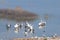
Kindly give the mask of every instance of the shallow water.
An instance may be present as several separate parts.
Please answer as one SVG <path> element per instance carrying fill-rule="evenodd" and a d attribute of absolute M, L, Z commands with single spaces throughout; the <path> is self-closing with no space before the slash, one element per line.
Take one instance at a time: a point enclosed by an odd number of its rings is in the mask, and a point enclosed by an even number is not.
<path fill-rule="evenodd" d="M 40 19 L 43 19 L 45 21 L 45 20 L 43 16 L 44 16 L 44 14 L 42 14 L 39 16 L 39 19 L 29 22 L 30 24 L 33 25 L 34 29 L 35 29 L 35 33 L 34 36 L 37 36 L 40 37 L 40 36 L 43 36 L 44 33 L 46 36 L 51 36 L 55 34 L 60 35 L 60 31 L 59 30 L 60 30 L 60 19 L 59 19 L 59 15 L 56 15 L 56 14 L 53 15 L 53 14 L 49 14 L 48 20 L 47 20 L 46 27 L 44 29 L 39 29 L 38 23 L 40 22 Z M 5 40 L 6 39 L 7 40 L 8 39 L 16 38 L 16 37 L 19 38 L 20 37 L 20 38 L 24 38 L 25 36 L 24 36 L 24 29 L 21 29 L 18 34 L 14 32 L 14 26 L 16 23 L 22 23 L 22 22 L 13 21 L 14 20 L 0 19 L 0 39 L 4 39 Z M 10 31 L 8 31 L 6 30 L 6 24 L 11 24 L 13 26 L 11 27 Z M 26 37 L 32 37 L 30 33 L 29 36 Z M 43 32 L 45 30 L 46 32 Z M 42 18 L 41 18 L 42 17 Z M 23 22 L 24 23 L 24 22 Z"/>

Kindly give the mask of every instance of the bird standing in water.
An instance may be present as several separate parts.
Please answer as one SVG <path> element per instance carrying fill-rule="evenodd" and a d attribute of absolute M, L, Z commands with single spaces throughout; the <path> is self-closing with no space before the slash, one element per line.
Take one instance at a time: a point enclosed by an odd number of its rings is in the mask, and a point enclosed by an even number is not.
<path fill-rule="evenodd" d="M 27 22 L 24 24 L 26 24 L 25 27 L 25 32 L 28 33 L 34 34 L 34 30 L 32 26 Z"/>
<path fill-rule="evenodd" d="M 8 32 L 9 31 L 11 27 L 11 24 L 6 24 L 6 28 Z"/>
<path fill-rule="evenodd" d="M 24 36 L 28 36 L 28 34 L 27 30 L 25 30 L 24 35 Z"/>
<path fill-rule="evenodd" d="M 43 29 L 45 27 L 46 23 L 47 22 L 40 20 L 42 21 L 38 24 L 40 29 Z"/>
<path fill-rule="evenodd" d="M 19 31 L 19 24 L 15 24 L 14 26 L 15 30 L 14 28 L 15 33 L 18 33 Z"/>

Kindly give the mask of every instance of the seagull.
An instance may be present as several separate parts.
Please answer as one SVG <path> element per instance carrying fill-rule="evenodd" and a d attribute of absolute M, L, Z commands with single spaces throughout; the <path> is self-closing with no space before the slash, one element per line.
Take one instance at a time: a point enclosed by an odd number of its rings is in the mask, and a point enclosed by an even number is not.
<path fill-rule="evenodd" d="M 45 27 L 46 23 L 47 22 L 40 20 L 42 21 L 37 25 L 39 25 L 39 29 L 40 27 L 41 29 Z"/>

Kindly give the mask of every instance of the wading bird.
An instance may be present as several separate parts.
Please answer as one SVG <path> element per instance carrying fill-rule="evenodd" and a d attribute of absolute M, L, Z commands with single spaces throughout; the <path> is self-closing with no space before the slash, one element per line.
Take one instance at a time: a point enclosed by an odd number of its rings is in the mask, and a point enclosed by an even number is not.
<path fill-rule="evenodd" d="M 25 31 L 28 33 L 34 34 L 34 30 L 32 25 L 31 27 L 31 23 L 30 25 L 27 21 L 26 21 L 25 25 L 26 23 L 25 27 Z"/>
<path fill-rule="evenodd" d="M 28 34 L 27 30 L 25 30 L 24 35 L 24 36 L 28 36 Z"/>
<path fill-rule="evenodd" d="M 40 20 L 42 21 L 38 24 L 40 29 L 43 29 L 45 27 L 46 23 L 47 22 Z"/>
<path fill-rule="evenodd" d="M 6 24 L 6 28 L 8 32 L 9 31 L 11 27 L 11 24 Z"/>
<path fill-rule="evenodd" d="M 14 26 L 15 30 L 14 28 L 15 33 L 18 33 L 19 31 L 19 24 L 15 24 Z"/>

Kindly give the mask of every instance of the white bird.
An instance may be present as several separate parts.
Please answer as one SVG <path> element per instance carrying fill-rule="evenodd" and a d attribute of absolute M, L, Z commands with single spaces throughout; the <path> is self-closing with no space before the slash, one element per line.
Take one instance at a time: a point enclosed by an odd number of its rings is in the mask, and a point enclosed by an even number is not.
<path fill-rule="evenodd" d="M 28 33 L 34 34 L 34 30 L 33 26 L 26 21 L 25 30 L 27 30 Z"/>
<path fill-rule="evenodd" d="M 30 24 L 28 27 L 28 32 L 33 33 L 34 33 L 34 30 L 32 26 Z"/>
<path fill-rule="evenodd" d="M 20 26 L 17 24 L 14 25 L 15 29 L 16 28 Z"/>
<path fill-rule="evenodd" d="M 25 30 L 26 28 L 27 32 L 33 34 L 31 33 L 35 33 L 34 32 L 33 26 L 26 21 L 26 25 Z"/>
<path fill-rule="evenodd" d="M 46 22 L 41 20 L 42 21 L 38 24 L 40 29 L 44 28 L 46 24 Z"/>
<path fill-rule="evenodd" d="M 30 26 L 30 25 L 26 20 L 26 23 L 25 28 L 31 27 Z"/>
<path fill-rule="evenodd" d="M 7 24 L 6 26 L 7 30 L 10 30 L 11 26 L 11 24 Z"/>
<path fill-rule="evenodd" d="M 15 24 L 14 27 L 15 28 L 14 31 L 16 33 L 20 32 L 19 31 L 19 24 Z"/>
<path fill-rule="evenodd" d="M 25 29 L 30 29 L 30 24 L 26 21 L 25 25 Z"/>
<path fill-rule="evenodd" d="M 9 24 L 7 24 L 7 27 L 11 27 L 11 25 Z"/>

